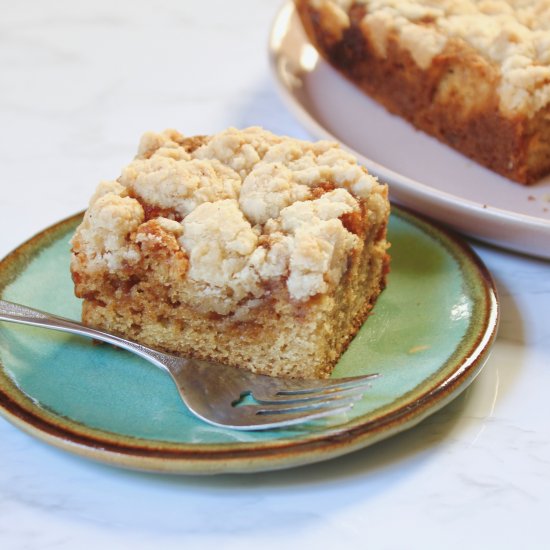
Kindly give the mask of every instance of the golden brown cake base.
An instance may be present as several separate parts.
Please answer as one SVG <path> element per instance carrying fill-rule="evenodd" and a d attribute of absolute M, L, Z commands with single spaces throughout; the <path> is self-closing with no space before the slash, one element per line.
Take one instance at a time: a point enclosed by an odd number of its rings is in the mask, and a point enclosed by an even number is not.
<path fill-rule="evenodd" d="M 339 33 L 327 26 L 319 12 L 311 7 L 307 0 L 296 0 L 298 11 L 307 34 L 322 55 L 339 71 L 389 111 L 404 118 L 417 128 L 433 136 L 490 169 L 522 184 L 530 184 L 550 172 L 550 107 L 541 110 L 531 117 L 523 115 L 507 116 L 500 109 L 497 89 L 499 78 L 498 70 L 463 41 L 451 40 L 443 52 L 435 57 L 430 66 L 424 70 L 417 65 L 409 52 L 401 46 L 397 36 L 390 33 L 387 39 L 386 56 L 380 56 L 359 25 L 365 13 L 365 5 L 355 4 L 350 8 L 350 27 Z"/>

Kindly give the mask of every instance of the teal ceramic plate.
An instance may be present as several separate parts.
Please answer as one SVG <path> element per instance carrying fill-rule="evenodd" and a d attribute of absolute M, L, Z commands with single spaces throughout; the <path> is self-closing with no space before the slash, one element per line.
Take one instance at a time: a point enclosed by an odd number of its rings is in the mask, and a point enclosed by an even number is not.
<path fill-rule="evenodd" d="M 333 376 L 338 377 L 371 372 L 381 372 L 366 395 L 347 415 L 294 428 L 244 433 L 210 426 L 192 416 L 183 405 L 168 375 L 135 356 L 108 346 L 99 346 L 86 339 L 43 329 L 0 322 L 0 412 L 11 422 L 38 438 L 69 451 L 108 463 L 143 470 L 188 473 L 248 472 L 279 469 L 329 459 L 366 446 L 412 426 L 453 399 L 471 383 L 484 364 L 496 334 L 498 311 L 496 294 L 490 275 L 477 257 L 456 238 L 409 213 L 394 206 L 389 228 L 392 261 L 388 284 L 371 315 L 337 365 Z M 45 230 L 0 261 L 0 297 L 78 320 L 81 306 L 73 294 L 69 270 L 69 239 L 80 219 L 80 214 Z"/>

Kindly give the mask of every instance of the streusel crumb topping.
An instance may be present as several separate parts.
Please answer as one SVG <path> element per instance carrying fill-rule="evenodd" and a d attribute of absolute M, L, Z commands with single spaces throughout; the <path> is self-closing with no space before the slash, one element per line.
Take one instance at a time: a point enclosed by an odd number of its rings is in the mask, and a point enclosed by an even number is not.
<path fill-rule="evenodd" d="M 333 143 L 324 141 L 313 143 L 276 135 L 257 127 L 242 130 L 232 129 L 195 141 L 192 148 L 182 135 L 173 130 L 157 133 L 148 132 L 142 138 L 137 156 L 122 172 L 118 180 L 99 183 L 83 222 L 72 240 L 75 254 L 85 254 L 87 269 L 115 272 L 140 262 L 142 235 L 136 241 L 136 234 L 151 219 L 157 220 L 156 228 L 173 236 L 189 260 L 186 277 L 198 292 L 197 307 L 221 314 L 232 312 L 243 299 L 251 300 L 261 297 L 270 281 L 283 280 L 292 299 L 303 300 L 326 291 L 339 281 L 346 268 L 345 258 L 354 250 L 360 251 L 363 241 L 343 224 L 342 216 L 361 212 L 361 204 L 373 194 L 380 194 L 385 187 L 356 163 L 356 159 Z M 387 203 L 372 201 L 382 207 Z"/>
<path fill-rule="evenodd" d="M 402 46 L 408 50 L 418 66 L 427 70 L 435 57 L 443 52 L 450 40 L 460 40 L 465 42 L 490 62 L 499 68 L 501 79 L 499 90 L 501 109 L 506 112 L 532 114 L 550 103 L 550 2 L 543 0 L 357 0 L 310 0 L 311 5 L 318 10 L 328 31 L 337 38 L 351 23 L 347 14 L 352 4 L 364 4 L 368 11 L 361 23 L 361 29 L 369 38 L 380 56 L 385 56 L 388 38 L 392 33 L 396 33 Z"/>

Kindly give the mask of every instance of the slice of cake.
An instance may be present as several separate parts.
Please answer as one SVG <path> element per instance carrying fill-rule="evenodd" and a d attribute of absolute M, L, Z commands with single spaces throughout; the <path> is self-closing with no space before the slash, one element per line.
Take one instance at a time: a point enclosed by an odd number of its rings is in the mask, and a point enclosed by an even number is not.
<path fill-rule="evenodd" d="M 550 1 L 540 0 L 295 0 L 304 27 L 311 41 L 328 61 L 364 91 L 392 112 L 487 167 L 519 183 L 530 184 L 550 172 Z"/>
<path fill-rule="evenodd" d="M 83 322 L 165 351 L 224 363 L 268 375 L 302 378 L 327 377 L 370 311 L 385 282 L 388 265 L 386 232 L 389 210 L 386 186 L 381 184 L 335 143 L 323 142 L 312 143 L 274 135 L 260 128 L 230 129 L 216 135 L 186 138 L 174 130 L 143 135 L 138 154 L 116 181 L 101 182 L 72 240 L 72 271 L 76 296 L 83 298 Z"/>

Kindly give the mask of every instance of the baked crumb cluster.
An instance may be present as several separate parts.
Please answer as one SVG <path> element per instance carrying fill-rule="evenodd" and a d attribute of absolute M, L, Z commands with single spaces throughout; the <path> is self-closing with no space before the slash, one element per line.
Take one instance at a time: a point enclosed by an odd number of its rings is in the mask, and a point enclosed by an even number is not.
<path fill-rule="evenodd" d="M 385 58 L 389 35 L 397 34 L 400 44 L 408 50 L 417 65 L 426 70 L 437 55 L 442 53 L 456 40 L 465 42 L 499 69 L 501 81 L 499 86 L 500 106 L 504 112 L 525 114 L 530 116 L 550 103 L 550 1 L 541 0 L 310 0 L 310 4 L 320 12 L 324 28 L 330 28 L 335 40 L 339 40 L 344 29 L 350 26 L 349 9 L 355 4 L 365 5 L 367 12 L 360 25 L 362 31 L 369 39 L 380 56 Z"/>
<path fill-rule="evenodd" d="M 85 257 L 87 272 L 118 272 L 140 263 L 145 249 L 170 245 L 180 249 L 186 278 L 193 283 L 198 309 L 224 315 L 233 312 L 244 298 L 260 298 L 271 281 L 284 279 L 290 298 L 300 301 L 335 288 L 347 266 L 345 259 L 351 253 L 360 253 L 364 243 L 346 220 L 365 213 L 361 205 L 367 199 L 387 213 L 385 198 L 372 191 L 383 187 L 357 163 L 356 159 L 333 143 L 324 141 L 312 143 L 274 135 L 260 128 L 254 127 L 243 130 L 230 129 L 216 135 L 190 141 L 174 130 L 143 135 L 137 155 L 116 181 L 101 182 L 92 198 L 84 219 L 73 240 L 74 253 Z"/>

